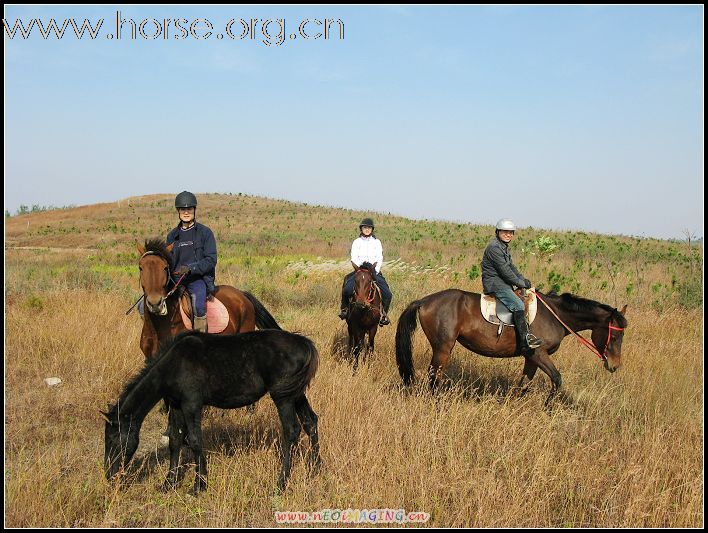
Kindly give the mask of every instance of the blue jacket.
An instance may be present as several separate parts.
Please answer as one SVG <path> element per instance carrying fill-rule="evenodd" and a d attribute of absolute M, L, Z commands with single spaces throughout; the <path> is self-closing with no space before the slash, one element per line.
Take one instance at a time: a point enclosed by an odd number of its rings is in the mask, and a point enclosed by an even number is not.
<path fill-rule="evenodd" d="M 191 269 L 190 276 L 200 277 L 205 281 L 208 293 L 213 293 L 215 290 L 215 268 L 217 261 L 217 255 L 216 242 L 213 233 L 208 227 L 195 221 L 195 240 L 194 245 L 197 262 L 186 265 Z M 178 240 L 180 235 L 180 229 L 178 225 L 167 235 L 166 242 L 168 245 Z M 173 258 L 175 257 L 173 249 Z"/>
<path fill-rule="evenodd" d="M 495 237 L 488 245 L 484 252 L 482 263 L 482 275 L 483 289 L 486 294 L 493 293 L 505 287 L 511 286 L 515 286 L 523 288 L 530 288 L 531 284 L 529 280 L 525 279 L 515 266 L 513 265 L 511 255 L 508 248 L 508 244 Z"/>

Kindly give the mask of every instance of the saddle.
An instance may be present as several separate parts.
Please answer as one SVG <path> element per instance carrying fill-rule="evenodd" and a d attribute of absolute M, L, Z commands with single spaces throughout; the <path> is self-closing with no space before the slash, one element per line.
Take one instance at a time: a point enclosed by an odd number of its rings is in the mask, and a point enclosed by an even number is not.
<path fill-rule="evenodd" d="M 498 332 L 500 336 L 504 326 L 514 327 L 513 318 L 513 314 L 502 302 L 497 300 L 493 295 L 487 294 L 482 294 L 480 300 L 481 313 L 484 319 L 492 324 L 499 325 Z M 521 294 L 521 289 L 514 291 L 524 302 L 527 321 L 530 325 L 535 318 L 537 309 L 537 299 L 535 293 L 528 291 L 525 296 Z"/>
<path fill-rule="evenodd" d="M 206 302 L 207 312 L 207 323 L 208 333 L 220 333 L 224 331 L 228 325 L 229 321 L 229 314 L 227 308 L 216 298 L 212 297 L 208 297 Z M 195 307 L 193 298 L 186 289 L 182 289 L 179 295 L 180 309 L 181 316 L 186 329 L 193 330 L 194 309 Z"/>

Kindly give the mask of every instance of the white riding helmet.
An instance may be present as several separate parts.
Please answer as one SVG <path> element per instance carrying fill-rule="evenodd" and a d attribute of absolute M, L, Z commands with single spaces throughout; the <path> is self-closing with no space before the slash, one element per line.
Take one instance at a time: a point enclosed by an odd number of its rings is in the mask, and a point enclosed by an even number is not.
<path fill-rule="evenodd" d="M 516 227 L 513 221 L 509 219 L 501 219 L 497 222 L 496 226 L 496 230 L 515 231 L 516 231 Z"/>

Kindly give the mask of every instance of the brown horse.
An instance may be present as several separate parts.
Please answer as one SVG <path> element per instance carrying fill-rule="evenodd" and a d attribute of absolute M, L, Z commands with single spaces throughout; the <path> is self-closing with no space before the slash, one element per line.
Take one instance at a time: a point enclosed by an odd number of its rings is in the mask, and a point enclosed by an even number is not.
<path fill-rule="evenodd" d="M 402 314 L 397 325 L 396 340 L 396 357 L 400 375 L 407 386 L 414 381 L 411 339 L 417 325 L 416 316 L 420 321 L 421 326 L 432 347 L 433 354 L 429 369 L 430 388 L 434 391 L 456 341 L 466 348 L 478 354 L 490 357 L 512 357 L 521 355 L 517 343 L 516 331 L 512 328 L 505 328 L 501 336 L 497 336 L 497 326 L 486 321 L 480 312 L 480 294 L 454 289 L 448 289 L 412 302 Z M 566 293 L 560 296 L 553 293 L 546 295 L 537 292 L 550 307 L 573 332 L 591 330 L 591 339 L 608 371 L 613 372 L 621 366 L 621 346 L 627 322 L 624 316 L 627 305 L 620 311 L 607 305 Z M 547 374 L 552 382 L 552 390 L 546 401 L 547 406 L 561 387 L 561 376 L 549 356 L 557 351 L 562 340 L 570 333 L 546 307 L 539 303 L 536 317 L 530 328 L 535 335 L 543 340 L 543 344 L 530 356 L 526 357 L 522 377 L 518 384 L 521 394 L 525 393 L 538 368 Z"/>
<path fill-rule="evenodd" d="M 347 318 L 347 322 L 349 337 L 349 352 L 353 359 L 354 372 L 358 369 L 359 357 L 364 347 L 365 335 L 368 334 L 368 342 L 362 358 L 363 363 L 374 351 L 374 341 L 381 316 L 381 294 L 374 282 L 376 278 L 375 266 L 365 261 L 354 273 L 354 295 L 350 303 Z"/>
<path fill-rule="evenodd" d="M 179 310 L 180 305 L 178 291 L 170 291 L 172 279 L 170 274 L 173 270 L 171 250 L 173 245 L 166 245 L 161 239 L 153 239 L 145 242 L 145 246 L 138 245 L 140 278 L 145 306 L 143 326 L 140 342 L 140 346 L 146 358 L 153 358 L 159 351 L 159 346 L 186 329 Z M 254 331 L 257 325 L 259 329 L 281 329 L 275 320 L 262 304 L 252 295 L 227 285 L 218 285 L 213 295 L 228 309 L 229 321 L 222 334 L 231 334 Z"/>

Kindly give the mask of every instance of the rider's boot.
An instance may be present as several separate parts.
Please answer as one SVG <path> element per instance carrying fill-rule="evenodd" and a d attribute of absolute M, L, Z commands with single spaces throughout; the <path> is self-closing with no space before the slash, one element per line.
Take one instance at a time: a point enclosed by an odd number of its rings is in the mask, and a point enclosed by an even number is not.
<path fill-rule="evenodd" d="M 382 308 L 381 312 L 381 316 L 379 324 L 379 326 L 383 326 L 391 324 L 388 315 L 388 309 L 390 305 L 390 302 L 384 302 Z"/>
<path fill-rule="evenodd" d="M 194 317 L 194 329 L 201 332 L 206 333 L 208 332 L 207 320 L 207 316 L 206 315 L 201 317 L 197 316 Z"/>
<path fill-rule="evenodd" d="M 525 315 L 525 311 L 515 311 L 513 314 L 514 324 L 517 331 L 517 339 L 519 344 L 520 352 L 525 356 L 533 355 L 534 349 L 539 347 L 542 345 L 543 341 L 529 332 L 529 330 Z"/>

